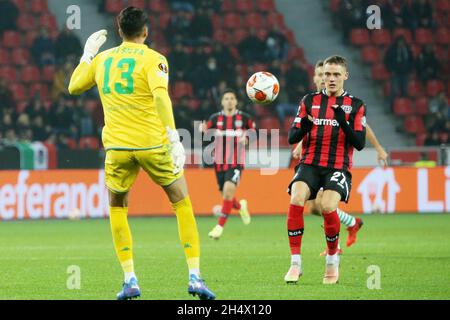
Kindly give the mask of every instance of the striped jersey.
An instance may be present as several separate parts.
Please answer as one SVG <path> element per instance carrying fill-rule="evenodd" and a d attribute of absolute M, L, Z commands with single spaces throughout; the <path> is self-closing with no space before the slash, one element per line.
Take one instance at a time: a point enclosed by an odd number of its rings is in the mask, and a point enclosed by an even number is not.
<path fill-rule="evenodd" d="M 245 144 L 239 141 L 246 130 L 255 129 L 255 124 L 250 115 L 241 111 L 237 110 L 231 115 L 227 117 L 223 111 L 213 114 L 209 119 L 207 123 L 207 129 L 215 129 L 214 136 L 214 162 L 216 171 L 221 172 L 236 168 L 243 168 L 245 164 Z"/>
<path fill-rule="evenodd" d="M 305 95 L 301 102 L 293 126 L 300 128 L 301 124 L 301 118 L 311 115 L 313 119 L 313 126 L 311 130 L 302 140 L 302 154 L 300 159 L 300 163 L 323 167 L 349 171 L 352 167 L 353 146 L 346 141 L 345 134 L 334 117 L 333 105 L 340 105 L 346 115 L 346 119 L 352 129 L 356 131 L 363 131 L 365 136 L 366 116 L 366 107 L 363 101 L 345 92 L 341 96 L 335 97 L 326 95 L 325 91 Z"/>

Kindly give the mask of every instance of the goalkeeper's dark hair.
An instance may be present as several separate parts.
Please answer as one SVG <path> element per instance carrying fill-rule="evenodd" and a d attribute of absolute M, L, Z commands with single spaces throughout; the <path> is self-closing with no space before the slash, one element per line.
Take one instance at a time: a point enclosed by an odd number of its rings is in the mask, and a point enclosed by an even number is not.
<path fill-rule="evenodd" d="M 131 39 L 138 37 L 142 33 L 144 28 L 148 21 L 148 15 L 142 10 L 136 7 L 130 6 L 120 12 L 117 18 L 117 22 L 124 36 Z"/>

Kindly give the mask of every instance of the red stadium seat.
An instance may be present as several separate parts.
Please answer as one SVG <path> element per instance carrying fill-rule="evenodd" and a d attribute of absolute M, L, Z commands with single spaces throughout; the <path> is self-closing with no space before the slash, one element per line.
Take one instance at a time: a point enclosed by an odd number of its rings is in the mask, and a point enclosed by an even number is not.
<path fill-rule="evenodd" d="M 0 49 L 0 65 L 9 65 L 10 63 L 10 54 L 9 50 L 1 48 Z"/>
<path fill-rule="evenodd" d="M 16 48 L 21 46 L 21 40 L 20 33 L 15 31 L 5 31 L 3 35 L 2 46 L 6 47 L 7 48 Z"/>
<path fill-rule="evenodd" d="M 213 40 L 227 45 L 230 45 L 233 40 L 229 31 L 222 29 L 216 29 L 213 35 Z"/>
<path fill-rule="evenodd" d="M 399 116 L 403 116 L 410 115 L 414 114 L 414 110 L 412 100 L 408 98 L 396 98 L 394 102 L 394 113 Z"/>
<path fill-rule="evenodd" d="M 342 0 L 331 0 L 330 3 L 330 10 L 334 13 L 336 13 L 339 9 L 340 1 Z"/>
<path fill-rule="evenodd" d="M 47 13 L 48 11 L 47 0 L 31 0 L 31 12 L 35 14 L 40 14 Z"/>
<path fill-rule="evenodd" d="M 431 97 L 435 96 L 445 89 L 443 82 L 438 80 L 430 80 L 427 82 L 427 86 L 426 88 L 427 92 L 426 92 L 429 97 Z"/>
<path fill-rule="evenodd" d="M 98 100 L 94 99 L 90 99 L 85 101 L 85 108 L 89 113 L 93 113 L 98 106 L 99 104 Z"/>
<path fill-rule="evenodd" d="M 25 1 L 27 0 L 12 0 L 12 1 L 19 10 L 20 12 L 24 12 L 26 10 L 25 5 Z"/>
<path fill-rule="evenodd" d="M 291 127 L 295 119 L 295 117 L 294 116 L 290 116 L 285 118 L 283 124 L 283 128 L 284 132 L 286 132 L 287 133 Z"/>
<path fill-rule="evenodd" d="M 244 26 L 248 28 L 255 28 L 255 29 L 264 27 L 263 26 L 263 19 L 261 14 L 257 13 L 250 13 L 244 16 Z"/>
<path fill-rule="evenodd" d="M 18 19 L 17 21 L 17 25 L 20 30 L 25 30 L 25 31 L 29 30 L 33 30 L 37 28 L 36 27 L 35 18 L 31 15 L 25 14 L 21 14 Z"/>
<path fill-rule="evenodd" d="M 386 69 L 383 63 L 379 63 L 372 66 L 372 77 L 374 80 L 381 81 L 385 81 L 389 79 L 390 78 L 390 74 L 389 73 Z"/>
<path fill-rule="evenodd" d="M 390 45 L 392 40 L 390 31 L 386 29 L 379 29 L 381 30 L 376 30 L 372 31 L 371 36 L 371 40 L 373 45 L 375 45 L 385 47 Z"/>
<path fill-rule="evenodd" d="M 378 63 L 381 62 L 381 55 L 380 50 L 378 47 L 374 46 L 365 46 L 361 51 L 361 57 L 364 62 L 370 64 Z"/>
<path fill-rule="evenodd" d="M 40 83 L 35 83 L 31 85 L 29 92 L 29 97 L 32 98 L 34 97 L 38 94 L 41 99 L 44 100 L 48 100 L 49 96 L 49 92 L 48 87 L 46 84 Z"/>
<path fill-rule="evenodd" d="M 173 87 L 173 95 L 175 99 L 179 99 L 186 96 L 191 97 L 193 96 L 193 91 L 192 84 L 188 82 L 181 81 L 177 81 Z"/>
<path fill-rule="evenodd" d="M 190 99 L 188 106 L 190 110 L 194 111 L 198 109 L 200 107 L 201 103 L 202 102 L 198 99 Z"/>
<path fill-rule="evenodd" d="M 74 139 L 70 138 L 67 138 L 67 144 L 70 150 L 71 149 L 73 150 L 77 148 L 77 143 Z"/>
<path fill-rule="evenodd" d="M 236 10 L 240 12 L 245 13 L 253 11 L 253 0 L 239 0 L 237 1 L 236 2 Z"/>
<path fill-rule="evenodd" d="M 243 29 L 244 28 L 240 29 L 236 29 L 233 35 L 233 43 L 236 45 L 240 43 L 243 40 L 249 35 L 248 29 Z"/>
<path fill-rule="evenodd" d="M 420 28 L 415 31 L 415 43 L 420 46 L 422 46 L 428 44 L 432 44 L 433 42 L 433 34 L 431 30 L 429 29 Z"/>
<path fill-rule="evenodd" d="M 450 4 L 448 0 L 437 0 L 436 5 L 436 10 L 443 11 L 450 11 Z"/>
<path fill-rule="evenodd" d="M 429 111 L 429 102 L 427 98 L 425 97 L 419 97 L 421 98 L 417 98 L 415 102 L 415 108 L 416 114 L 421 115 L 427 115 Z"/>
<path fill-rule="evenodd" d="M 169 13 L 161 13 L 158 18 L 158 27 L 161 29 L 165 29 L 168 25 L 170 21 L 171 17 L 171 14 Z"/>
<path fill-rule="evenodd" d="M 398 28 L 393 31 L 393 39 L 395 39 L 400 36 L 403 36 L 408 44 L 412 44 L 413 43 L 413 39 L 412 34 L 410 30 L 405 28 Z"/>
<path fill-rule="evenodd" d="M 49 30 L 57 30 L 58 28 L 57 22 L 55 16 L 54 16 L 50 14 L 45 14 L 40 16 L 40 25 L 47 28 Z"/>
<path fill-rule="evenodd" d="M 36 31 L 30 30 L 26 32 L 24 40 L 24 45 L 29 48 L 30 47 L 32 46 L 34 40 L 38 34 L 38 32 Z"/>
<path fill-rule="evenodd" d="M 450 36 L 447 28 L 439 28 L 436 34 L 436 43 L 442 45 L 448 45 L 450 42 Z"/>
<path fill-rule="evenodd" d="M 13 83 L 9 85 L 9 89 L 10 89 L 13 95 L 15 101 L 22 101 L 27 100 L 27 98 L 25 88 L 21 83 Z"/>
<path fill-rule="evenodd" d="M 107 13 L 114 14 L 118 14 L 124 7 L 124 1 L 122 0 L 106 0 L 105 6 L 105 10 Z"/>
<path fill-rule="evenodd" d="M 424 146 L 424 143 L 426 139 L 427 135 L 426 133 L 418 133 L 416 136 L 416 146 Z"/>
<path fill-rule="evenodd" d="M 441 132 L 439 135 L 440 142 L 443 144 L 447 143 L 449 140 L 449 134 L 446 132 Z"/>
<path fill-rule="evenodd" d="M 370 41 L 369 38 L 369 33 L 367 29 L 353 29 L 351 32 L 350 39 L 351 37 L 351 43 L 356 46 L 363 46 L 368 45 Z"/>
<path fill-rule="evenodd" d="M 241 27 L 241 17 L 239 14 L 233 13 L 226 13 L 223 19 L 223 27 L 227 29 L 236 29 Z"/>
<path fill-rule="evenodd" d="M 7 80 L 9 82 L 13 82 L 17 81 L 17 72 L 15 67 L 7 66 L 5 66 L 0 68 L 0 78 Z"/>
<path fill-rule="evenodd" d="M 264 129 L 278 129 L 280 128 L 280 124 L 277 118 L 272 116 L 273 117 L 267 117 L 260 119 L 259 124 L 259 128 Z"/>
<path fill-rule="evenodd" d="M 78 147 L 81 149 L 93 149 L 95 150 L 100 148 L 100 144 L 98 138 L 96 137 L 82 137 L 79 142 Z"/>
<path fill-rule="evenodd" d="M 407 91 L 408 89 L 408 96 L 413 97 L 418 97 L 423 95 L 423 88 L 420 82 L 416 80 L 411 80 L 410 82 L 409 80 Z"/>
<path fill-rule="evenodd" d="M 128 1 L 127 5 L 129 6 L 138 7 L 136 8 L 146 9 L 146 1 L 144 0 L 128 0 Z"/>
<path fill-rule="evenodd" d="M 304 61 L 305 60 L 304 49 L 296 46 L 294 46 L 289 49 L 288 58 L 288 60 L 291 61 L 295 59 L 300 59 L 298 60 Z"/>
<path fill-rule="evenodd" d="M 272 12 L 267 15 L 265 23 L 268 26 L 266 27 L 271 29 L 275 27 L 282 28 L 286 27 L 285 26 L 284 17 L 282 14 L 276 12 Z"/>
<path fill-rule="evenodd" d="M 53 82 L 54 78 L 55 68 L 53 65 L 46 65 L 48 66 L 44 66 L 42 72 L 42 80 L 48 82 Z"/>
<path fill-rule="evenodd" d="M 270 109 L 266 106 L 260 105 L 256 105 L 256 104 L 251 106 L 251 110 L 253 110 L 256 116 L 260 118 L 270 117 L 271 116 Z"/>
<path fill-rule="evenodd" d="M 28 65 L 22 68 L 21 73 L 21 80 L 24 82 L 36 82 L 40 80 L 40 71 L 37 67 Z"/>
<path fill-rule="evenodd" d="M 17 48 L 13 50 L 12 55 L 12 62 L 16 65 L 25 65 L 30 63 L 30 54 L 29 50 L 20 48 Z"/>
<path fill-rule="evenodd" d="M 426 132 L 425 131 L 424 123 L 422 117 L 413 115 L 414 116 L 408 116 L 404 121 L 404 128 L 405 132 L 412 134 L 422 133 Z"/>
<path fill-rule="evenodd" d="M 149 8 L 151 12 L 156 12 L 160 13 L 164 12 L 166 13 L 170 11 L 167 5 L 167 1 L 165 0 L 153 0 L 149 1 Z"/>
<path fill-rule="evenodd" d="M 259 11 L 266 12 L 271 12 L 276 11 L 276 8 L 274 0 L 256 0 L 256 7 Z"/>
<path fill-rule="evenodd" d="M 222 12 L 226 12 L 235 11 L 235 1 L 233 0 L 224 0 L 222 4 L 221 9 Z"/>

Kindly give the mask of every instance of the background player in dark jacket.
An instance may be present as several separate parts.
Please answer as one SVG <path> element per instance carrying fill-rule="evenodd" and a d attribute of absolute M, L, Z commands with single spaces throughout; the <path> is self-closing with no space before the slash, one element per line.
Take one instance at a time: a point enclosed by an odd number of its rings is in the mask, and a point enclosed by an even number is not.
<path fill-rule="evenodd" d="M 247 206 L 247 201 L 243 199 L 239 201 L 235 198 L 236 189 L 239 183 L 245 163 L 245 146 L 247 141 L 246 130 L 255 129 L 255 124 L 249 115 L 237 109 L 238 103 L 237 97 L 235 92 L 231 90 L 226 90 L 223 95 L 221 102 L 223 110 L 212 115 L 207 123 L 203 123 L 200 127 L 200 131 L 205 132 L 211 129 L 215 130 L 214 134 L 215 138 L 214 145 L 214 165 L 219 189 L 222 194 L 223 200 L 222 208 L 218 223 L 209 234 L 210 238 L 217 239 L 222 235 L 225 224 L 232 209 L 238 210 L 245 225 L 249 224 L 251 219 Z"/>
<path fill-rule="evenodd" d="M 288 233 L 291 252 L 291 267 L 285 277 L 285 282 L 297 282 L 301 272 L 301 242 L 304 229 L 303 214 L 305 204 L 307 200 L 314 199 L 321 188 L 324 190 L 321 202 L 322 212 L 324 219 L 324 228 L 327 244 L 326 266 L 323 284 L 333 284 L 337 282 L 339 277 L 339 264 L 338 245 L 340 226 L 337 208 L 340 201 L 348 201 L 351 188 L 351 173 L 353 149 L 360 150 L 364 148 L 366 131 L 365 106 L 361 100 L 348 94 L 344 89 L 344 83 L 349 75 L 345 58 L 338 56 L 333 56 L 326 59 L 324 63 L 324 71 L 325 91 L 309 94 L 302 99 L 297 116 L 289 133 L 289 143 L 294 144 L 303 140 L 303 151 L 299 166 L 289 188 L 291 199 L 287 222 Z"/>

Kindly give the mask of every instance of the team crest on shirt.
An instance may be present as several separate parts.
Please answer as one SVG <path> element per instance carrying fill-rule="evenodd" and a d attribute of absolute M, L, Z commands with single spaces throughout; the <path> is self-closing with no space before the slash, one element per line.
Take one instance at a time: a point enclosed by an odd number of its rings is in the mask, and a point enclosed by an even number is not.
<path fill-rule="evenodd" d="M 159 69 L 163 72 L 167 74 L 168 72 L 168 68 L 166 64 L 162 63 L 161 62 L 158 66 Z"/>
<path fill-rule="evenodd" d="M 341 107 L 344 111 L 345 113 L 350 114 L 352 110 L 352 106 L 348 105 L 342 105 Z"/>
<path fill-rule="evenodd" d="M 241 120 L 236 120 L 235 122 L 235 126 L 238 127 L 242 127 L 243 123 L 243 121 Z"/>

